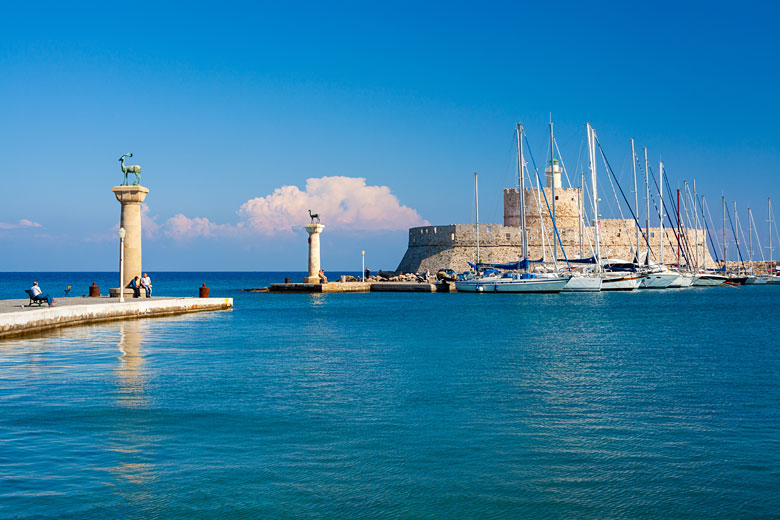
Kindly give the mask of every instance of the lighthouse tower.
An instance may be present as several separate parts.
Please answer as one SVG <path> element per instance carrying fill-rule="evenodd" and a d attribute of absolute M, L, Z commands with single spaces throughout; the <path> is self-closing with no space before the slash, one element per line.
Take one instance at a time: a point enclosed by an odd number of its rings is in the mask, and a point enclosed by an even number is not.
<path fill-rule="evenodd" d="M 545 170 L 546 176 L 546 187 L 550 188 L 561 189 L 561 174 L 562 170 L 558 160 L 554 158 L 551 165 L 548 165 Z"/>

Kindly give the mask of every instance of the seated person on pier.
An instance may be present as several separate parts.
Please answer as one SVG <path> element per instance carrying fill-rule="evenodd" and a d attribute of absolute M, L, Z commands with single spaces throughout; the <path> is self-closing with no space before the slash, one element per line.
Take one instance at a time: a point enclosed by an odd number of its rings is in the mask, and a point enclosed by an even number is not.
<path fill-rule="evenodd" d="M 139 277 L 135 276 L 133 280 L 128 284 L 127 288 L 131 288 L 133 291 L 133 298 L 139 298 L 140 296 L 140 292 Z"/>
<path fill-rule="evenodd" d="M 50 297 L 49 293 L 44 295 L 42 291 L 38 285 L 38 281 L 34 281 L 32 287 L 27 291 L 30 296 L 31 300 L 38 302 L 47 301 L 49 308 L 53 305 L 54 300 Z"/>
<path fill-rule="evenodd" d="M 319 273 L 319 277 L 320 283 L 328 283 L 327 277 L 325 275 L 323 270 L 320 270 Z"/>
<path fill-rule="evenodd" d="M 147 273 L 143 273 L 143 276 L 140 281 L 140 287 L 145 289 L 147 299 L 150 298 L 152 293 L 152 284 L 150 278 Z"/>

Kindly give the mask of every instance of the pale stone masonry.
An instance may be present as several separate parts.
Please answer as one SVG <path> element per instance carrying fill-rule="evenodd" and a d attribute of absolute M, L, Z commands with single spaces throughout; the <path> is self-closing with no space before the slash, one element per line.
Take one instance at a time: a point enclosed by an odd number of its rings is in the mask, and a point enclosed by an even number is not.
<path fill-rule="evenodd" d="M 121 205 L 120 226 L 126 230 L 126 236 L 124 240 L 124 278 L 121 282 L 125 288 L 135 276 L 142 277 L 142 230 L 141 205 L 149 192 L 148 188 L 138 185 L 129 186 L 123 185 L 113 187 L 112 190 Z"/>
<path fill-rule="evenodd" d="M 444 226 L 429 226 L 410 228 L 408 248 L 396 271 L 401 272 L 422 272 L 448 268 L 460 272 L 468 269 L 468 262 L 476 261 L 476 229 L 474 225 L 452 224 Z M 491 263 L 507 263 L 517 261 L 521 256 L 521 234 L 518 189 L 505 189 L 504 194 L 504 225 L 485 224 L 479 225 L 480 251 L 481 261 Z M 578 205 L 589 203 L 580 201 L 580 189 L 556 189 L 556 220 L 563 245 L 569 258 L 580 258 L 580 225 Z M 602 219 L 600 229 L 601 258 L 633 259 L 636 238 L 634 221 L 628 214 L 626 219 Z M 529 237 L 529 256 L 533 259 L 542 258 L 542 238 L 537 198 L 543 195 L 535 189 L 527 189 L 525 195 L 526 221 Z M 707 267 L 714 267 L 715 263 L 711 257 L 705 243 L 706 237 L 703 230 L 689 229 L 687 233 L 691 250 L 698 241 L 699 255 L 703 254 Z M 665 228 L 664 260 L 666 264 L 677 263 L 676 230 Z M 542 221 L 544 225 L 547 256 L 551 261 L 550 245 L 553 237 L 552 222 L 542 197 Z M 657 263 L 660 256 L 660 228 L 650 228 L 651 259 Z M 592 226 L 583 226 L 583 257 L 592 257 L 591 245 L 594 235 Z M 640 232 L 640 255 L 644 255 L 646 247 L 642 232 Z M 552 205 L 552 189 L 544 188 L 548 203 Z M 559 258 L 563 258 L 563 253 L 559 250 Z"/>

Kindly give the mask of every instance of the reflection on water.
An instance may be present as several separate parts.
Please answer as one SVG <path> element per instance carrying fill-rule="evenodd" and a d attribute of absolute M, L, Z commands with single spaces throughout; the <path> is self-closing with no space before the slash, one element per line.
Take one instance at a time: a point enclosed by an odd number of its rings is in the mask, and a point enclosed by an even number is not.
<path fill-rule="evenodd" d="M 146 405 L 146 400 L 144 389 L 145 375 L 143 370 L 144 360 L 141 350 L 144 338 L 143 322 L 139 320 L 132 320 L 120 323 L 119 328 L 119 340 L 117 344 L 120 354 L 118 358 L 120 362 L 119 366 L 115 369 L 118 378 L 119 388 L 117 397 L 120 405 L 134 407 Z"/>
<path fill-rule="evenodd" d="M 149 320 L 132 320 L 119 323 L 118 327 L 119 339 L 117 343 L 119 364 L 115 369 L 118 386 L 116 394 L 117 404 L 125 408 L 145 408 L 150 403 L 145 388 L 147 376 L 144 370 L 145 362 L 142 351 L 145 335 L 154 326 Z M 115 423 L 107 449 L 119 455 L 116 463 L 104 470 L 117 478 L 136 485 L 145 485 L 154 479 L 155 467 L 147 461 L 151 455 L 148 431 L 143 423 L 143 409 L 128 415 L 121 421 Z M 142 502 L 145 492 L 138 489 L 122 489 L 118 491 L 130 502 Z"/>

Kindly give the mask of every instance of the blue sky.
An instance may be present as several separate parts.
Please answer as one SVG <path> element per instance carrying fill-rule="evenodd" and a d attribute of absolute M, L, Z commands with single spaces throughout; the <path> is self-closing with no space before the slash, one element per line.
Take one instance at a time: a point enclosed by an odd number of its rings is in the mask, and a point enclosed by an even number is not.
<path fill-rule="evenodd" d="M 122 180 L 117 157 L 131 151 L 150 191 L 145 212 L 153 232 L 144 240 L 144 266 L 149 270 L 305 270 L 306 234 L 295 225 L 269 230 L 262 217 L 277 214 L 239 212 L 247 201 L 283 201 L 284 194 L 267 198 L 286 185 L 307 205 L 307 179 L 334 177 L 318 196 L 345 195 L 324 219 L 323 264 L 326 269 L 359 269 L 361 248 L 372 268 L 394 269 L 405 251 L 408 225 L 466 223 L 473 220 L 472 174 L 480 171 L 481 222 L 502 222 L 501 189 L 514 185 L 512 131 L 518 120 L 525 124 L 537 160 L 546 153 L 547 122 L 551 112 L 564 159 L 573 170 L 585 136 L 584 123 L 592 122 L 613 166 L 626 181 L 630 173 L 629 138 L 648 148 L 653 166 L 662 157 L 674 185 L 695 177 L 718 219 L 720 194 L 737 201 L 741 212 L 752 206 L 766 246 L 766 197 L 780 197 L 778 142 L 780 113 L 780 37 L 775 25 L 780 9 L 773 3 L 561 3 L 533 6 L 521 2 L 484 4 L 452 3 L 334 4 L 185 3 L 162 5 L 148 3 L 6 6 L 0 24 L 0 271 L 116 269 L 118 204 L 109 190 Z M 346 206 L 356 211 L 340 220 L 332 214 Z M 351 184 L 343 178 L 365 178 L 364 186 Z"/>

